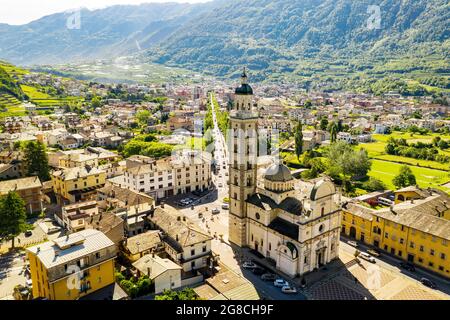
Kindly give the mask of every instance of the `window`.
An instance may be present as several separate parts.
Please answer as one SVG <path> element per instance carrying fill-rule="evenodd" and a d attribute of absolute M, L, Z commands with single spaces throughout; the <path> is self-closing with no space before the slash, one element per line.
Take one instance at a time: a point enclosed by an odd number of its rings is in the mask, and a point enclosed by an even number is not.
<path fill-rule="evenodd" d="M 439 266 L 439 271 L 444 271 L 444 267 L 443 266 Z"/>
<path fill-rule="evenodd" d="M 414 242 L 410 242 L 410 248 L 414 248 L 415 246 Z"/>
<path fill-rule="evenodd" d="M 98 277 L 98 283 L 101 283 L 102 282 L 102 278 L 100 277 Z"/>
<path fill-rule="evenodd" d="M 389 238 L 389 235 L 386 231 L 385 234 L 385 238 Z"/>
<path fill-rule="evenodd" d="M 325 209 L 323 206 L 321 209 L 321 216 L 325 215 L 324 214 Z"/>
<path fill-rule="evenodd" d="M 444 260 L 446 259 L 446 257 L 445 253 L 441 253 L 440 256 L 441 259 Z"/>
<path fill-rule="evenodd" d="M 205 253 L 207 249 L 207 246 L 203 246 L 202 251 L 203 252 Z"/>
<path fill-rule="evenodd" d="M 423 263 L 423 259 L 421 258 L 418 259 L 419 263 Z"/>
<path fill-rule="evenodd" d="M 399 242 L 400 240 L 400 244 L 403 244 L 404 243 L 404 239 L 402 238 L 400 238 Z"/>
<path fill-rule="evenodd" d="M 433 256 L 434 256 L 435 252 L 433 249 L 430 249 L 430 255 Z"/>
<path fill-rule="evenodd" d="M 434 267 L 434 263 L 432 262 L 430 262 L 428 263 L 429 267 Z"/>
<path fill-rule="evenodd" d="M 191 268 L 195 268 L 195 261 L 192 261 L 191 264 Z"/>
<path fill-rule="evenodd" d="M 402 256 L 402 251 L 398 251 L 398 256 L 402 257 L 400 256 Z"/>
<path fill-rule="evenodd" d="M 194 256 L 195 254 L 195 249 L 191 249 L 191 256 Z"/>
<path fill-rule="evenodd" d="M 424 252 L 424 247 L 425 246 L 421 245 L 419 250 L 421 251 L 419 252 Z"/>
<path fill-rule="evenodd" d="M 96 259 L 99 259 L 100 258 L 100 254 L 98 251 L 96 254 Z"/>

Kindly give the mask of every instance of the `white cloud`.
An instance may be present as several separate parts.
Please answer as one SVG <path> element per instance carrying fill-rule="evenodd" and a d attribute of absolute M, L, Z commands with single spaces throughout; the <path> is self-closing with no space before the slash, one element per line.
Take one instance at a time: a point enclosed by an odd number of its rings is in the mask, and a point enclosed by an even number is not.
<path fill-rule="evenodd" d="M 72 9 L 76 8 L 85 7 L 92 9 L 96 9 L 118 4 L 136 4 L 152 2 L 174 2 L 191 3 L 206 2 L 209 0 L 1 0 L 0 23 L 5 23 L 18 25 L 27 23 L 47 15 Z"/>

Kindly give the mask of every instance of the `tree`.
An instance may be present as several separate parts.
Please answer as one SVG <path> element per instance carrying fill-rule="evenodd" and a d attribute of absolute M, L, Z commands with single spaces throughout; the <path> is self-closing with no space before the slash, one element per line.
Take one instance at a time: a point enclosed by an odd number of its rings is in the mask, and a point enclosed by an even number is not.
<path fill-rule="evenodd" d="M 151 113 L 147 110 L 142 110 L 136 113 L 136 118 L 141 126 L 147 126 L 149 119 L 150 121 Z"/>
<path fill-rule="evenodd" d="M 30 141 L 25 145 L 24 149 L 24 158 L 25 164 L 27 168 L 27 176 L 38 176 L 41 181 L 46 181 L 50 180 L 48 157 L 45 145 L 39 141 Z"/>
<path fill-rule="evenodd" d="M 371 177 L 370 177 L 368 181 L 364 183 L 363 182 L 362 188 L 367 191 L 372 192 L 377 191 L 381 191 L 386 190 L 386 186 L 385 185 L 381 180 Z"/>
<path fill-rule="evenodd" d="M 321 118 L 319 127 L 320 127 L 321 130 L 326 130 L 328 125 L 328 119 L 326 117 L 322 117 L 324 118 Z"/>
<path fill-rule="evenodd" d="M 101 107 L 102 106 L 101 99 L 100 97 L 96 96 L 94 96 L 91 101 L 91 105 L 92 109 L 96 109 Z"/>
<path fill-rule="evenodd" d="M 295 141 L 295 150 L 297 158 L 297 161 L 299 158 L 303 151 L 303 139 L 302 126 L 302 122 L 300 121 L 298 121 L 298 123 L 295 129 L 295 135 L 294 133 Z"/>
<path fill-rule="evenodd" d="M 328 125 L 328 129 L 330 133 L 332 143 L 336 142 L 337 138 L 337 134 L 339 129 L 338 126 L 338 124 L 334 121 Z"/>
<path fill-rule="evenodd" d="M 9 191 L 7 195 L 2 196 L 0 199 L 0 236 L 3 240 L 3 238 L 12 240 L 12 248 L 14 248 L 14 243 L 15 237 L 19 235 L 22 232 L 26 230 L 29 226 L 26 222 L 26 217 L 25 202 L 17 193 L 13 191 Z"/>
<path fill-rule="evenodd" d="M 154 300 L 200 300 L 198 296 L 192 288 L 186 288 L 180 291 L 168 290 L 164 290 L 163 294 L 161 295 L 157 295 Z"/>
<path fill-rule="evenodd" d="M 393 183 L 397 189 L 398 189 L 416 184 L 416 178 L 412 171 L 410 167 L 406 165 L 403 165 L 400 169 L 399 174 L 393 179 Z"/>

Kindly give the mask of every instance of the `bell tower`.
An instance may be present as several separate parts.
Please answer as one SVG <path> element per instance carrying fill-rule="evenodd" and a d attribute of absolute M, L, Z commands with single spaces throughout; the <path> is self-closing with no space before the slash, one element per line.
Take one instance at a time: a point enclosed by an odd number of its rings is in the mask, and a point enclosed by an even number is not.
<path fill-rule="evenodd" d="M 235 89 L 235 100 L 233 109 L 230 113 L 229 152 L 229 196 L 230 200 L 229 229 L 229 241 L 241 247 L 245 247 L 248 243 L 246 222 L 247 212 L 246 200 L 256 192 L 257 164 L 257 157 L 258 153 L 257 149 L 258 143 L 257 124 L 259 115 L 253 106 L 253 90 L 249 84 L 245 67 L 241 79 L 241 86 Z"/>

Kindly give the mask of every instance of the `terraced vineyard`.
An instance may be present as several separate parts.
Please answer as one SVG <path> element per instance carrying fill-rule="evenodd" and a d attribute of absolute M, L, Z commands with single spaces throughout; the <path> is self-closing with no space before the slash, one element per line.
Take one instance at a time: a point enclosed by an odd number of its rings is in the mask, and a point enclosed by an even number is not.
<path fill-rule="evenodd" d="M 21 116 L 25 115 L 25 110 L 20 101 L 15 97 L 9 94 L 3 93 L 1 94 L 0 95 L 0 118 L 8 117 L 13 116 Z"/>

